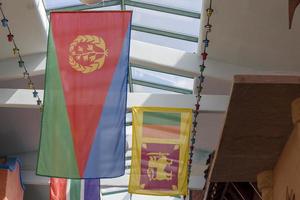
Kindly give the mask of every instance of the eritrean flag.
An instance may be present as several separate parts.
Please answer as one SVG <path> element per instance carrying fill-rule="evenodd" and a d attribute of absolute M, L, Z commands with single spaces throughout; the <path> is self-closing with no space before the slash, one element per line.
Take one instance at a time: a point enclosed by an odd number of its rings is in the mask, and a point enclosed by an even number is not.
<path fill-rule="evenodd" d="M 170 108 L 144 107 L 134 107 L 132 110 L 133 117 L 132 156 L 130 177 L 129 186 L 129 192 L 131 193 L 155 195 L 169 195 L 167 196 L 183 195 L 187 195 L 187 184 L 189 149 L 189 145 L 192 117 L 192 109 Z"/>
<path fill-rule="evenodd" d="M 50 181 L 50 200 L 99 200 L 101 199 L 100 188 L 100 180 L 98 179 L 86 179 L 79 180 L 73 179 L 51 178 Z"/>
<path fill-rule="evenodd" d="M 131 11 L 117 11 L 97 12 L 55 12 L 51 13 L 50 29 L 48 45 L 44 100 L 39 155 L 37 170 L 37 175 L 65 178 L 104 178 L 117 177 L 123 175 L 125 170 L 125 123 L 127 92 L 127 85 L 131 23 Z"/>

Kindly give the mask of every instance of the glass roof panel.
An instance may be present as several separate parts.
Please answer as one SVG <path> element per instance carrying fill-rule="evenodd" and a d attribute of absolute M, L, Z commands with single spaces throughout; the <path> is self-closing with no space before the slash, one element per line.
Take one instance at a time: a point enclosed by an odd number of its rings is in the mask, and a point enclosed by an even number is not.
<path fill-rule="evenodd" d="M 120 5 L 117 5 L 113 6 L 109 6 L 96 8 L 90 9 L 85 9 L 88 10 L 93 10 L 95 11 L 100 10 L 98 11 L 103 10 L 121 10 L 121 6 Z"/>
<path fill-rule="evenodd" d="M 131 6 L 126 6 L 126 10 L 133 10 L 133 18 L 132 22 L 134 25 L 138 25 L 146 27 L 153 28 L 161 30 L 184 34 L 197 37 L 199 36 L 200 26 L 200 19 L 176 15 L 152 10 L 139 8 Z"/>
<path fill-rule="evenodd" d="M 78 0 L 66 0 L 62 1 L 58 0 L 44 0 L 45 6 L 45 8 L 46 10 L 59 8 L 71 6 L 82 5 L 82 3 Z"/>
<path fill-rule="evenodd" d="M 158 89 L 144 86 L 133 84 L 133 91 L 137 93 L 149 93 L 164 94 L 178 94 L 178 93 L 170 91 Z"/>
<path fill-rule="evenodd" d="M 126 122 L 132 122 L 132 113 L 126 113 Z"/>
<path fill-rule="evenodd" d="M 149 70 L 133 67 L 132 68 L 132 78 L 138 80 L 146 81 L 169 86 L 181 88 L 186 89 L 193 90 L 193 85 L 194 81 L 192 78 L 188 78 L 180 76 L 164 73 Z"/>
<path fill-rule="evenodd" d="M 172 8 L 180 9 L 184 10 L 189 11 L 200 13 L 201 12 L 202 4 L 202 0 L 162 0 L 134 0 L 132 1 L 142 2 L 146 3 L 159 5 Z"/>
<path fill-rule="evenodd" d="M 198 43 L 197 45 L 197 43 L 183 40 L 171 38 L 169 37 L 158 35 L 142 32 L 132 30 L 131 38 L 135 40 L 140 40 L 138 41 L 146 42 L 162 46 L 178 49 L 185 51 L 195 53 L 193 52 L 197 52 Z"/>

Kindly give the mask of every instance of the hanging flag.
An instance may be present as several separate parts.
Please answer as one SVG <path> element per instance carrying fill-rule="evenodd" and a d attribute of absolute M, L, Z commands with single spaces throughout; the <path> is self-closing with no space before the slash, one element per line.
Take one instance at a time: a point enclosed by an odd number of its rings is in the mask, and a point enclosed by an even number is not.
<path fill-rule="evenodd" d="M 100 200 L 100 180 L 98 179 L 76 179 L 69 179 L 55 178 L 51 178 L 50 181 L 50 200 Z"/>
<path fill-rule="evenodd" d="M 24 193 L 24 187 L 21 176 L 21 163 L 19 159 L 15 157 L 8 157 L 4 156 L 6 157 L 0 157 L 0 199 L 3 200 L 19 200 L 23 199 Z"/>
<path fill-rule="evenodd" d="M 37 175 L 64 178 L 104 178 L 117 177 L 124 174 L 125 166 L 125 123 L 127 92 L 127 83 L 129 56 L 129 48 L 131 25 L 131 11 L 115 11 L 97 12 L 89 11 L 87 12 L 51 12 L 50 30 L 49 35 L 45 84 L 44 103 L 38 164 L 37 169 Z"/>
<path fill-rule="evenodd" d="M 171 108 L 139 107 L 132 108 L 133 120 L 133 139 L 131 168 L 129 186 L 129 193 L 156 195 L 166 195 L 170 196 L 187 194 L 187 179 L 189 151 L 189 145 L 192 116 L 192 110 L 190 109 Z"/>
<path fill-rule="evenodd" d="M 300 3 L 300 0 L 289 0 L 289 29 L 293 28 L 292 27 L 293 18 L 296 10 Z"/>

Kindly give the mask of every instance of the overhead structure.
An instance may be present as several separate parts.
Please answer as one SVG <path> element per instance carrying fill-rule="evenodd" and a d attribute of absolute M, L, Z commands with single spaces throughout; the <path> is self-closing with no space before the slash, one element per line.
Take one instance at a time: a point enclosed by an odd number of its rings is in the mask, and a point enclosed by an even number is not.
<path fill-rule="evenodd" d="M 273 169 L 284 146 L 293 128 L 291 117 L 291 102 L 300 96 L 300 78 L 297 76 L 244 76 L 240 75 L 235 77 L 232 92 L 225 122 L 222 134 L 213 165 L 211 176 L 211 182 L 255 182 L 257 174 L 265 170 Z"/>

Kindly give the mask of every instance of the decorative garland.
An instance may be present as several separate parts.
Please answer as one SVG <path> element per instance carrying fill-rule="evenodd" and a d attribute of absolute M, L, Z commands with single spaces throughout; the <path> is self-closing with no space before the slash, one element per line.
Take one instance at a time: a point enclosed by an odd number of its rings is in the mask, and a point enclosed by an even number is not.
<path fill-rule="evenodd" d="M 197 118 L 199 114 L 200 107 L 201 93 L 203 89 L 203 83 L 205 78 L 203 73 L 206 67 L 205 63 L 208 55 L 207 50 L 210 41 L 208 38 L 208 34 L 211 32 L 212 26 L 210 23 L 210 18 L 212 15 L 214 11 L 212 8 L 212 0 L 210 0 L 210 3 L 209 8 L 206 9 L 207 18 L 207 22 L 205 26 L 204 27 L 206 31 L 205 34 L 205 39 L 202 41 L 204 45 L 203 52 L 201 53 L 202 59 L 202 64 L 200 65 L 200 69 L 199 84 L 197 87 L 197 92 L 195 108 L 194 115 L 194 120 L 192 124 L 192 133 L 190 149 L 189 157 L 188 174 L 188 184 L 189 184 L 191 172 L 192 164 L 193 160 L 192 160 L 195 142 L 196 140 L 196 136 L 197 130 L 196 132 L 197 124 Z"/>
<path fill-rule="evenodd" d="M 18 57 L 18 66 L 23 69 L 23 78 L 27 80 L 28 87 L 33 90 L 33 98 L 37 98 L 37 105 L 40 106 L 40 110 L 42 111 L 42 102 L 37 90 L 28 71 L 26 66 L 19 49 L 15 41 L 14 36 L 12 33 L 8 22 L 9 22 L 4 13 L 2 8 L 2 4 L 0 1 L 0 9 L 2 16 L 2 18 L 1 23 L 4 28 L 7 28 L 8 32 L 7 38 L 9 43 L 10 41 L 13 45 L 13 54 Z"/>

